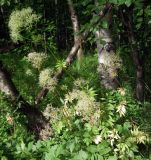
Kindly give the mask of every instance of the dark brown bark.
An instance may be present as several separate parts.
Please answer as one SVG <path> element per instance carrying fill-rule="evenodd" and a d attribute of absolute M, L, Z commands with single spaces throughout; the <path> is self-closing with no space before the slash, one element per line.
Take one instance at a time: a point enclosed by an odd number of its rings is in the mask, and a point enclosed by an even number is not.
<path fill-rule="evenodd" d="M 0 48 L 0 54 L 6 53 L 12 51 L 12 50 L 17 48 L 21 46 L 22 45 L 24 44 L 19 44 L 9 43 L 4 46 Z"/>
<path fill-rule="evenodd" d="M 133 61 L 136 68 L 136 96 L 137 98 L 141 103 L 144 99 L 144 77 L 143 60 L 141 58 L 138 47 L 137 46 L 137 42 L 135 38 L 135 34 L 134 33 L 133 28 L 132 13 L 133 9 L 132 7 L 129 11 L 128 9 L 127 15 L 126 13 L 124 14 L 121 10 L 121 15 L 122 21 L 127 30 L 128 35 L 129 45 L 131 46 Z"/>
<path fill-rule="evenodd" d="M 28 124 L 27 124 L 29 129 L 37 135 L 35 136 L 39 136 L 39 135 L 42 129 L 44 129 L 47 124 L 48 124 L 45 118 L 41 112 L 36 107 L 32 106 L 24 100 L 22 96 L 19 93 L 19 92 L 12 81 L 9 73 L 0 60 L 0 91 L 4 92 L 7 95 L 12 99 L 14 104 L 19 104 L 19 108 L 13 108 L 15 109 L 19 112 L 20 112 L 25 115 L 26 115 L 28 120 Z M 14 105 L 14 106 L 18 106 L 18 105 Z"/>
<path fill-rule="evenodd" d="M 10 45 L 2 48 L 0 48 L 0 54 L 3 53 L 9 52 L 10 51 L 14 49 L 16 47 L 14 45 Z"/>
<path fill-rule="evenodd" d="M 1 61 L 0 62 L 0 90 L 6 94 L 6 95 L 10 95 L 10 97 L 14 100 L 20 99 L 18 98 L 20 97 L 19 93 L 11 79 L 9 74 L 8 72 L 4 67 Z"/>

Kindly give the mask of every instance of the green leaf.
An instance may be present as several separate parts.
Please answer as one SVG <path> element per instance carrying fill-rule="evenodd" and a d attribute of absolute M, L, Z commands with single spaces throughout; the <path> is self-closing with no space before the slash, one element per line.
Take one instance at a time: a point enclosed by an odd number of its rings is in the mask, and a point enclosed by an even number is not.
<path fill-rule="evenodd" d="M 92 129 L 92 127 L 89 123 L 85 123 L 85 127 L 88 132 L 90 132 Z"/>
<path fill-rule="evenodd" d="M 150 24 L 151 24 L 151 20 L 147 23 Z"/>
<path fill-rule="evenodd" d="M 88 157 L 88 155 L 85 151 L 81 150 L 79 152 L 79 157 L 81 157 L 81 160 L 86 160 Z"/>
<path fill-rule="evenodd" d="M 8 160 L 7 157 L 3 156 L 2 158 L 1 156 L 1 160 Z"/>
<path fill-rule="evenodd" d="M 21 145 L 21 149 L 24 150 L 25 148 L 25 144 L 22 140 Z"/>
<path fill-rule="evenodd" d="M 108 29 L 109 26 L 107 21 L 103 21 L 102 23 L 102 27 L 105 29 Z"/>
<path fill-rule="evenodd" d="M 126 0 L 125 4 L 128 8 L 132 3 L 132 0 Z"/>
<path fill-rule="evenodd" d="M 107 147 L 109 148 L 105 148 L 101 150 L 100 151 L 100 155 L 105 155 L 111 151 L 111 148 Z"/>
<path fill-rule="evenodd" d="M 119 4 L 118 1 L 119 0 L 111 0 L 108 2 L 115 4 Z"/>
<path fill-rule="evenodd" d="M 99 155 L 97 155 L 97 159 L 100 160 L 104 160 L 103 156 Z"/>
<path fill-rule="evenodd" d="M 72 153 L 75 147 L 75 143 L 74 142 L 69 144 L 69 149 L 71 153 Z"/>
<path fill-rule="evenodd" d="M 97 152 L 97 150 L 96 145 L 90 145 L 87 149 L 89 152 L 93 154 Z"/>
<path fill-rule="evenodd" d="M 125 127 L 123 128 L 127 130 L 132 127 L 130 123 L 131 122 L 125 122 L 123 127 Z"/>
<path fill-rule="evenodd" d="M 31 151 L 33 147 L 33 142 L 30 142 L 28 145 L 28 151 Z"/>

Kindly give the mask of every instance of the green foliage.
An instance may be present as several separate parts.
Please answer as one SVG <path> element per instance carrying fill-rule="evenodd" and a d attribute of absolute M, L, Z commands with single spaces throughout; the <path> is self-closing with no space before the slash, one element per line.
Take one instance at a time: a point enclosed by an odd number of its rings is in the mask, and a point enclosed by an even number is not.
<path fill-rule="evenodd" d="M 97 112 L 100 116 L 97 118 L 100 120 L 92 124 L 91 123 L 92 118 L 91 117 L 95 112 L 88 112 L 83 105 L 85 112 L 76 114 L 76 107 L 79 103 L 66 96 L 64 103 L 66 106 L 56 109 L 52 106 L 48 108 L 44 115 L 49 118 L 54 130 L 54 137 L 44 141 L 39 141 L 35 143 L 31 141 L 27 144 L 26 140 L 21 140 L 15 147 L 13 152 L 14 158 L 19 159 L 45 159 L 43 160 L 52 159 L 69 159 L 78 160 L 85 159 L 83 160 L 95 159 L 99 160 L 118 159 L 144 159 L 142 155 L 139 152 L 137 144 L 141 143 L 145 144 L 148 140 L 148 135 L 136 127 L 136 124 L 130 121 L 128 117 L 128 111 L 122 117 L 117 111 L 117 106 L 121 101 L 127 97 L 127 92 L 121 89 L 115 92 L 109 92 L 106 96 L 108 97 L 102 97 L 100 101 L 99 106 L 101 113 Z M 82 95 L 84 98 L 83 92 L 78 91 L 79 93 L 76 97 L 79 99 Z M 126 108 L 130 107 L 130 103 L 128 100 Z M 88 119 L 82 114 L 87 112 Z M 95 97 L 88 94 L 89 98 L 95 99 L 93 98 Z M 82 87 L 82 91 L 87 90 L 88 89 Z M 93 109 L 94 111 L 93 105 L 90 105 Z M 72 93 L 67 94 L 75 94 L 71 92 Z M 6 157 L 8 155 L 4 154 Z M 89 90 L 92 92 L 92 89 Z M 69 102 L 67 101 L 72 100 Z"/>
<path fill-rule="evenodd" d="M 80 21 L 83 26 L 81 31 L 87 30 L 91 32 L 86 44 L 87 48 L 85 55 L 80 64 L 76 62 L 67 70 L 63 79 L 58 83 L 52 79 L 55 71 L 66 67 L 65 61 L 59 59 L 65 59 L 66 53 L 56 46 L 54 40 L 61 42 L 66 41 L 69 48 L 72 41 L 68 28 L 72 28 L 67 19 L 68 15 L 67 8 L 63 8 L 60 1 L 55 5 L 53 0 L 51 3 L 47 1 L 32 1 L 38 14 L 39 12 L 42 16 L 37 15 L 30 7 L 19 10 L 12 11 L 13 6 L 9 7 L 9 12 L 12 12 L 9 19 L 9 26 L 12 40 L 15 42 L 21 42 L 26 45 L 14 50 L 8 54 L 0 54 L 0 58 L 8 69 L 11 74 L 12 79 L 20 93 L 29 103 L 34 104 L 35 98 L 41 87 L 47 86 L 50 90 L 49 94 L 39 107 L 50 124 L 54 134 L 46 140 L 40 140 L 36 141 L 31 134 L 26 129 L 26 117 L 18 113 L 14 108 L 18 108 L 19 104 L 10 102 L 9 97 L 0 94 L 0 156 L 2 160 L 8 159 L 21 160 L 29 159 L 34 160 L 40 159 L 45 160 L 119 160 L 147 160 L 151 159 L 151 141 L 150 137 L 151 129 L 150 125 L 151 121 L 151 103 L 146 99 L 144 104 L 138 103 L 134 97 L 134 84 L 135 78 L 134 73 L 135 71 L 130 54 L 131 51 L 125 35 L 121 38 L 125 31 L 122 25 L 119 13 L 119 8 L 126 7 L 130 7 L 133 3 L 134 9 L 133 17 L 134 23 L 134 30 L 138 44 L 141 51 L 141 56 L 146 55 L 146 61 L 145 66 L 147 75 L 146 79 L 149 84 L 146 84 L 147 92 L 146 97 L 151 95 L 150 88 L 150 61 L 151 57 L 148 53 L 150 52 L 150 30 L 151 6 L 143 8 L 141 0 L 136 1 L 132 0 L 111 0 L 107 1 L 114 4 L 113 17 L 113 28 L 115 43 L 118 47 L 120 57 L 122 57 L 122 66 L 119 57 L 110 57 L 107 65 L 113 67 L 117 64 L 117 69 L 122 68 L 120 73 L 121 85 L 117 90 L 109 91 L 102 88 L 97 71 L 98 61 L 98 56 L 87 49 L 94 50 L 95 33 L 97 29 L 101 27 L 106 28 L 110 27 L 104 18 L 99 26 L 100 17 L 96 16 L 98 15 L 106 2 L 105 0 L 99 0 L 97 6 L 93 4 L 91 0 L 77 0 L 75 5 L 78 12 Z M 13 1 L 0 0 L 0 6 L 8 5 Z M 16 8 L 20 8 L 25 3 L 27 7 L 30 2 L 24 1 L 24 3 L 16 6 Z M 54 16 L 53 10 L 57 11 L 57 16 Z M 63 19 L 63 25 L 59 23 Z M 60 49 L 60 53 L 57 53 L 57 49 Z M 94 16 L 91 12 L 95 12 Z M 144 32 L 141 31 L 144 27 Z"/>
<path fill-rule="evenodd" d="M 65 80 L 60 84 L 60 90 L 56 93 L 50 95 L 53 101 L 49 102 L 49 96 L 46 100 L 46 104 L 43 104 L 44 112 L 43 110 L 44 116 L 48 119 L 53 130 L 53 137 L 47 140 L 35 142 L 32 138 L 26 138 L 29 134 L 21 134 L 18 136 L 20 132 L 23 133 L 19 122 L 21 117 L 16 114 L 12 116 L 12 112 L 9 113 L 9 105 L 5 98 L 1 104 L 4 104 L 5 112 L 1 121 L 3 127 L 1 130 L 2 143 L 7 144 L 11 148 L 9 152 L 6 148 L 2 147 L 1 157 L 9 159 L 10 156 L 16 159 L 45 159 L 43 160 L 52 159 L 71 159 L 75 160 L 80 159 L 90 160 L 92 159 L 101 160 L 120 159 L 124 160 L 129 159 L 145 159 L 145 155 L 139 149 L 139 145 L 145 145 L 150 144 L 149 139 L 149 135 L 145 132 L 147 125 L 140 117 L 144 114 L 139 105 L 133 98 L 131 94 L 132 91 L 130 87 L 122 87 L 115 91 L 106 91 L 106 94 L 94 84 L 97 83 L 96 72 L 88 72 L 88 70 L 94 70 L 96 67 L 96 55 L 92 56 L 87 55 L 80 69 L 78 69 L 76 63 L 75 63 L 71 69 L 67 71 L 68 73 Z M 37 71 L 25 61 L 21 61 L 22 63 L 21 67 L 25 67 L 26 71 L 29 67 L 31 70 L 31 74 L 34 74 L 38 79 L 39 73 L 34 72 Z M 12 125 L 12 118 L 17 120 L 18 126 L 15 125 L 15 130 L 11 131 L 11 136 L 4 132 Z M 24 93 L 26 91 L 24 85 L 29 81 L 24 78 L 24 83 L 20 84 Z M 69 75 L 75 77 L 75 73 L 79 76 L 84 78 L 79 78 L 73 81 Z M 24 75 L 24 77 L 30 77 L 34 75 Z M 22 121 L 24 124 L 25 117 L 23 117 Z M 4 137 L 6 137 L 6 142 L 4 143 Z M 11 62 L 13 67 L 16 64 Z M 34 84 L 38 87 L 38 82 Z M 26 99 L 30 99 L 29 94 Z M 62 95 L 58 94 L 63 91 Z M 66 85 L 63 89 L 62 85 Z M 9 136 L 11 140 L 7 140 Z M 16 75 L 14 78 L 16 82 Z M 30 79 L 30 85 L 31 83 L 31 77 Z M 3 117 L 7 115 L 7 118 Z M 12 145 L 10 141 L 13 141 Z M 72 88 L 69 87 L 71 84 Z"/>

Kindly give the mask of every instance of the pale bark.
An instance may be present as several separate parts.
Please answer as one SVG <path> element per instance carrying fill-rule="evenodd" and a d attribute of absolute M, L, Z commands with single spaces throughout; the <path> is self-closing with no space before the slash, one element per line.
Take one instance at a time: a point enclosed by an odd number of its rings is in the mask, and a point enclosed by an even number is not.
<path fill-rule="evenodd" d="M 75 11 L 74 5 L 72 1 L 73 0 L 67 0 L 71 16 L 71 19 L 73 27 L 74 39 L 74 43 L 79 43 L 80 47 L 78 50 L 77 55 L 78 60 L 82 60 L 81 59 L 83 55 L 82 44 L 82 38 L 80 32 L 80 27 L 77 14 L 76 13 L 76 9 Z"/>
<path fill-rule="evenodd" d="M 19 98 L 19 93 L 11 79 L 9 74 L 8 72 L 4 67 L 1 61 L 0 62 L 0 90 L 5 93 L 5 94 L 10 96 L 13 100 L 15 100 Z"/>
<path fill-rule="evenodd" d="M 114 66 L 112 66 L 114 59 L 113 61 L 112 57 L 116 56 L 114 48 L 115 48 L 113 43 L 112 36 L 110 29 L 103 29 L 101 28 L 100 30 L 96 31 L 95 36 L 96 36 L 96 40 L 98 52 L 99 70 L 100 77 L 101 81 L 101 85 L 107 89 L 113 89 L 117 88 L 119 84 L 117 78 L 118 73 L 117 72 L 118 67 Z M 108 27 L 111 20 L 111 13 L 112 5 L 108 4 L 107 3 L 106 8 L 108 8 L 108 10 L 106 13 L 106 17 L 103 18 L 106 18 L 108 21 Z"/>

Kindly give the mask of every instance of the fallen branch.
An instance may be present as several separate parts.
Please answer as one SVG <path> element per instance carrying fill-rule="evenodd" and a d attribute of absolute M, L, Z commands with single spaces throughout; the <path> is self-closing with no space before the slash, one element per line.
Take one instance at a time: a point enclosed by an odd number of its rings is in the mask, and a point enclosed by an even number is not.
<path fill-rule="evenodd" d="M 67 67 L 61 69 L 58 71 L 56 73 L 53 78 L 54 80 L 58 82 L 62 77 L 64 73 L 73 61 L 75 58 L 77 54 L 77 52 L 80 47 L 80 46 L 78 43 L 74 45 L 71 50 L 67 58 L 65 64 L 66 62 L 65 66 Z M 47 94 L 49 91 L 50 90 L 46 87 L 44 87 L 39 93 L 36 98 L 35 103 L 37 106 Z"/>
<path fill-rule="evenodd" d="M 54 79 L 58 82 L 59 82 L 62 77 L 64 73 L 67 69 L 70 66 L 77 55 L 77 53 L 81 46 L 82 41 L 84 41 L 88 36 L 88 34 L 87 33 L 80 36 L 80 38 L 76 35 L 79 31 L 79 27 L 77 26 L 78 24 L 77 17 L 75 13 L 75 10 L 73 13 L 74 8 L 70 6 L 69 7 L 71 15 L 71 19 L 73 24 L 74 36 L 74 45 L 71 50 L 67 58 L 66 59 L 66 68 L 63 68 L 61 69 L 57 72 L 56 73 L 53 78 Z M 35 104 L 38 105 L 46 96 L 49 91 L 50 90 L 46 87 L 45 87 L 40 91 L 35 99 Z M 111 8 L 111 5 L 105 5 L 104 9 L 100 12 L 99 17 L 100 15 L 100 19 L 102 19 L 108 12 Z M 70 5 L 71 1 L 68 0 Z"/>

